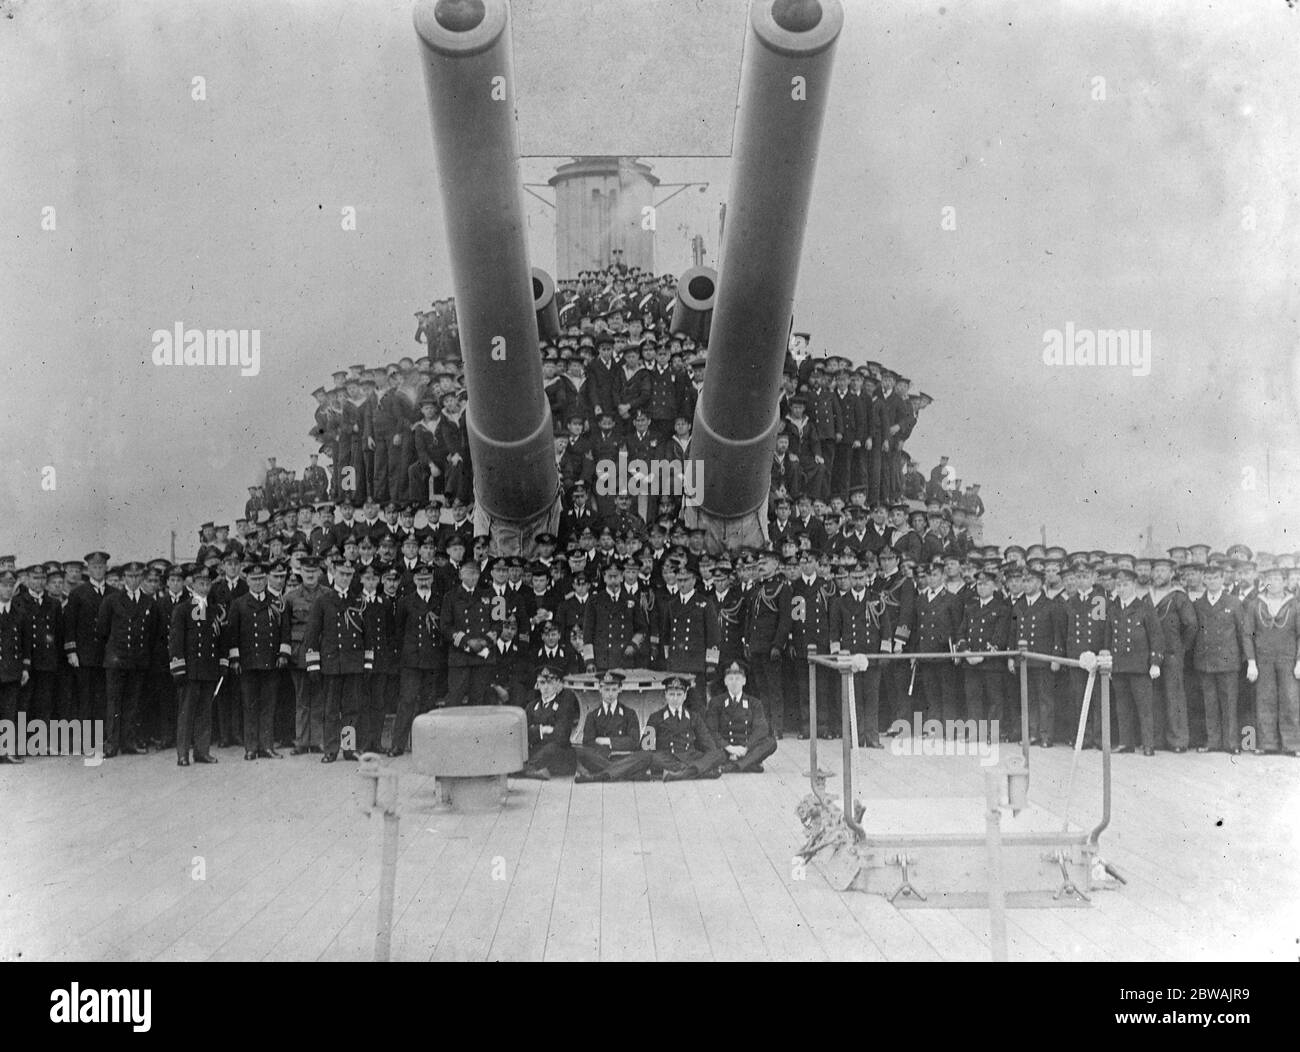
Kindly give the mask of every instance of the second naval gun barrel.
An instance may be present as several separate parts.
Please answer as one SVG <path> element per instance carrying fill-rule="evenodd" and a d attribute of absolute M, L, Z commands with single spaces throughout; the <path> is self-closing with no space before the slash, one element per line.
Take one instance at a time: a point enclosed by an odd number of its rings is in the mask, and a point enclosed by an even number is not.
<path fill-rule="evenodd" d="M 507 0 L 418 0 L 414 13 L 431 115 L 468 396 L 466 423 L 474 476 L 477 530 L 490 534 L 495 554 L 532 554 L 532 537 L 539 532 L 554 532 L 559 520 L 559 480 L 553 452 L 551 412 L 543 387 L 533 275 L 528 258 L 522 183 L 519 168 L 509 17 Z"/>
<path fill-rule="evenodd" d="M 690 451 L 703 465 L 703 496 L 699 507 L 686 507 L 688 523 L 705 527 L 710 550 L 763 543 L 765 502 L 770 483 L 770 463 L 779 421 L 778 400 L 816 159 L 831 76 L 834 50 L 844 19 L 840 0 L 753 0 L 744 48 L 727 215 L 703 388 L 696 413 Z"/>

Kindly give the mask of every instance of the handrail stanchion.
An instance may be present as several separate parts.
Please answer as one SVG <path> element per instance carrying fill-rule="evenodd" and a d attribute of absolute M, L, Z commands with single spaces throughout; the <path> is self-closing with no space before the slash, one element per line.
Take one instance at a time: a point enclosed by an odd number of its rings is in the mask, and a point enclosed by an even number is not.
<path fill-rule="evenodd" d="M 1019 660 L 1021 738 L 1022 752 L 1027 765 L 1030 759 L 1029 698 L 1027 649 L 1021 649 Z"/>
<path fill-rule="evenodd" d="M 852 751 L 856 743 L 854 737 L 854 714 L 851 709 L 850 689 L 852 672 L 851 666 L 845 666 L 840 671 L 842 755 L 843 769 L 843 803 L 844 813 L 852 817 L 854 814 L 852 788 Z"/>
<path fill-rule="evenodd" d="M 1099 836 L 1109 825 L 1111 813 L 1111 746 L 1110 723 L 1110 680 L 1111 670 L 1108 664 L 1100 670 L 1101 687 L 1100 716 L 1101 722 L 1103 813 L 1099 823 L 1092 831 L 1089 837 L 1089 843 L 1095 849 L 1098 845 Z"/>
<path fill-rule="evenodd" d="M 1001 817 L 1001 788 L 1005 781 L 1005 774 L 1000 767 L 985 771 L 986 816 L 986 845 L 989 882 L 988 891 L 988 904 L 990 920 L 990 945 L 992 959 L 996 962 L 1007 962 L 1006 902 L 1000 825 Z"/>
<path fill-rule="evenodd" d="M 807 664 L 809 679 L 809 737 L 810 759 L 810 780 L 815 789 L 817 784 L 819 772 L 817 752 L 818 732 L 818 719 L 816 671 L 818 666 L 813 662 L 808 660 Z M 815 647 L 810 647 L 809 652 L 814 651 Z"/>

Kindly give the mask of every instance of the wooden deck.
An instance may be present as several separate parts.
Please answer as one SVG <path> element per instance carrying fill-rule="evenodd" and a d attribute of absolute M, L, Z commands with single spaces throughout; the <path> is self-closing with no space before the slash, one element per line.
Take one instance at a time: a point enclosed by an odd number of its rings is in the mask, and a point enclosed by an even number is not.
<path fill-rule="evenodd" d="M 574 786 L 569 779 L 513 783 L 509 806 L 493 814 L 455 815 L 436 809 L 430 780 L 410 773 L 410 757 L 398 762 L 403 806 L 392 956 L 407 960 L 988 960 L 988 915 L 982 910 L 896 910 L 880 897 L 833 890 L 815 864 L 799 878 L 791 856 L 803 839 L 793 810 L 806 791 L 807 744 L 787 739 L 761 776 L 728 776 L 718 781 Z M 355 764 L 319 765 L 313 756 L 244 763 L 238 750 L 221 750 L 219 766 L 177 769 L 171 754 L 119 758 L 92 769 L 69 757 L 0 768 L 0 960 L 365 960 L 372 957 L 382 818 L 365 819 L 355 804 Z M 1098 892 L 1090 909 L 1012 910 L 1007 917 L 1012 960 L 1294 960 L 1300 921 L 1300 761 L 1280 757 L 1116 756 L 1115 815 L 1101 852 L 1129 881 L 1124 889 Z M 904 757 L 876 750 L 861 754 L 862 797 L 980 796 L 982 770 L 972 758 Z M 1059 814 L 1070 752 L 1034 749 L 1030 800 Z M 1100 809 L 1098 753 L 1083 754 L 1072 819 L 1091 825 Z M 838 747 L 822 760 L 838 768 Z"/>

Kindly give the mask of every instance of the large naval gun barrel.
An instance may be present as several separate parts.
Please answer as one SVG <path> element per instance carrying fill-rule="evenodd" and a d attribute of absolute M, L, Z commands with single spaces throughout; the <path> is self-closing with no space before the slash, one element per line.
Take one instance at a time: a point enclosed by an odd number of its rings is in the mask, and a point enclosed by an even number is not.
<path fill-rule="evenodd" d="M 713 551 L 763 543 L 771 457 L 779 425 L 779 393 L 819 139 L 828 95 L 834 49 L 844 20 L 840 0 L 756 0 L 751 4 L 743 58 L 728 209 L 703 387 L 695 418 L 690 455 L 703 463 L 703 496 L 698 507 L 686 507 L 687 521 L 706 529 L 708 547 Z"/>
<path fill-rule="evenodd" d="M 532 554 L 534 535 L 557 530 L 560 506 L 549 403 L 543 387 L 533 275 L 528 258 L 522 183 L 519 168 L 509 16 L 507 0 L 419 0 L 414 11 L 431 116 L 468 395 L 466 423 L 474 476 L 477 532 L 489 534 L 494 554 Z"/>

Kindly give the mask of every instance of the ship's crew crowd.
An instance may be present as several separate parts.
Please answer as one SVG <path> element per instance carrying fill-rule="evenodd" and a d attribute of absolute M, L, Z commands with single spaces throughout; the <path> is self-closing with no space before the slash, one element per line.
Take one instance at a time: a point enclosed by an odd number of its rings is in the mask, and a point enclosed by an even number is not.
<path fill-rule="evenodd" d="M 0 558 L 0 718 L 105 720 L 105 756 L 174 747 L 180 763 L 213 761 L 212 747 L 242 745 L 246 759 L 318 752 L 325 763 L 366 750 L 406 751 L 413 717 L 437 705 L 510 703 L 524 706 L 536 735 L 530 773 L 574 768 L 585 779 L 760 767 L 737 762 L 809 727 L 809 654 L 853 653 L 869 658 L 855 680 L 860 745 L 873 747 L 895 719 L 997 719 L 1007 741 L 1026 733 L 1041 746 L 1073 740 L 1087 676 L 1081 669 L 1031 662 L 1029 727 L 1022 728 L 1014 658 L 871 661 L 873 654 L 1020 651 L 1072 659 L 1109 650 L 1119 750 L 1296 752 L 1300 747 L 1300 559 L 1233 546 L 1222 554 L 1198 544 L 1156 559 L 1037 546 L 912 554 L 939 537 L 885 521 L 881 507 L 811 547 L 789 544 L 714 558 L 703 551 L 702 536 L 652 527 L 646 539 L 568 522 L 565 538 L 542 536 L 537 560 L 486 557 L 485 542 L 445 523 L 386 532 L 377 547 L 345 504 L 340 543 L 327 543 L 318 557 L 298 538 L 282 559 L 248 558 L 233 547 L 198 562 L 112 565 L 106 552 L 15 569 L 13 556 Z M 644 767 L 635 712 L 618 703 L 618 669 L 656 668 L 674 674 L 667 717 L 650 725 L 689 761 Z M 604 703 L 587 718 L 571 755 L 576 713 L 563 679 L 581 673 L 603 673 Z M 815 667 L 822 737 L 841 735 L 836 673 Z M 1086 744 L 1098 743 L 1100 701 L 1093 697 Z"/>
<path fill-rule="evenodd" d="M 785 734 L 840 736 L 837 673 L 809 664 L 809 654 L 868 655 L 855 680 L 859 744 L 875 748 L 895 718 L 997 719 L 1006 740 L 1073 741 L 1088 674 L 1056 663 L 1031 663 L 1029 726 L 1022 728 L 1014 658 L 872 661 L 871 655 L 1025 650 L 1065 659 L 1110 650 L 1119 750 L 1300 750 L 1300 569 L 1295 556 L 1196 545 L 1146 560 L 1119 553 L 979 544 L 980 487 L 962 487 L 944 457 L 925 479 L 902 449 L 928 399 L 883 365 L 809 355 L 806 334 L 792 334 L 772 473 L 767 546 L 710 557 L 703 530 L 686 529 L 677 497 L 598 493 L 598 466 L 619 457 L 685 460 L 707 355 L 691 340 L 667 333 L 674 281 L 619 268 L 560 283 L 562 337 L 543 344 L 543 371 L 554 418 L 563 507 L 557 534 L 538 537 L 535 558 L 488 558 L 488 537 L 475 534 L 454 305 L 444 300 L 420 316 L 417 337 L 432 353 L 376 369 L 354 365 L 314 392 L 319 449 L 300 481 L 273 462 L 233 527 L 204 522 L 193 562 L 114 562 L 106 552 L 18 567 L 15 556 L 0 558 L 0 719 L 104 719 L 106 755 L 175 748 L 178 764 L 215 762 L 214 747 L 241 747 L 245 760 L 317 753 L 324 763 L 374 750 L 406 751 L 414 716 L 435 706 L 504 703 L 525 707 L 530 737 L 529 776 L 574 772 L 579 779 L 711 777 L 726 770 L 757 771 Z M 662 669 L 667 705 L 643 726 L 619 697 L 619 669 Z M 582 720 L 566 675 L 600 673 L 601 704 Z M 1092 699 L 1088 745 L 1098 742 L 1100 698 Z M 809 727 L 810 691 L 817 690 L 819 727 Z"/>
<path fill-rule="evenodd" d="M 602 461 L 615 462 L 621 449 L 632 459 L 683 460 L 707 363 L 707 343 L 670 332 L 676 280 L 672 274 L 656 276 L 620 265 L 557 283 L 559 335 L 541 340 L 543 379 L 555 429 L 557 462 L 566 488 L 579 479 L 591 485 Z M 313 435 L 320 448 L 302 475 L 273 465 L 263 485 L 252 488 L 245 517 L 346 497 L 358 505 L 371 497 L 381 505 L 468 500 L 472 493 L 472 468 L 464 424 L 465 391 L 454 302 L 442 299 L 417 315 L 416 341 L 428 352 L 377 366 L 358 364 L 333 372 L 330 384 L 316 387 Z M 931 499 L 982 510 L 977 484 L 964 488 L 944 461 L 926 481 L 904 449 L 921 413 L 934 400 L 911 390 L 911 379 L 873 360 L 856 367 L 844 356 L 813 354 L 807 333 L 792 333 L 780 401 L 784 440 L 772 463 L 773 494 L 849 499 L 856 492 L 866 500 Z"/>

